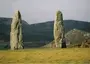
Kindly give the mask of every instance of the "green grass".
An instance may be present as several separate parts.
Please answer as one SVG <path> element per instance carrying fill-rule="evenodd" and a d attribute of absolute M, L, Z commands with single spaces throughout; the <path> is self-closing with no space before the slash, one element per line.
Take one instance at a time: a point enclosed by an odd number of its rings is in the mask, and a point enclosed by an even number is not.
<path fill-rule="evenodd" d="M 88 48 L 69 48 L 65 49 L 55 48 L 57 49 L 51 48 L 36 48 L 38 49 L 34 48 L 33 49 L 29 49 L 19 50 L 11 51 L 13 50 L 1 50 L 0 53 L 0 63 L 3 64 L 14 64 L 12 63 L 17 64 L 29 64 L 33 63 L 36 64 L 38 63 L 41 64 L 39 63 L 44 64 L 90 64 L 90 49 Z"/>

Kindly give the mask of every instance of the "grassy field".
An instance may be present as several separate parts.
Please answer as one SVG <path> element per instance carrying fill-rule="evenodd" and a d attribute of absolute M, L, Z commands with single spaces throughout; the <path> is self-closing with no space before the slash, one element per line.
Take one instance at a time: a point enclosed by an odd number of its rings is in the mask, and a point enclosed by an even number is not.
<path fill-rule="evenodd" d="M 69 48 L 65 49 L 55 48 L 57 49 L 51 48 L 36 48 L 38 49 L 35 48 L 31 49 L 17 50 L 13 51 L 9 50 L 1 50 L 0 53 L 0 64 L 41 64 L 39 63 L 44 64 L 90 64 L 90 49 L 88 48 Z"/>

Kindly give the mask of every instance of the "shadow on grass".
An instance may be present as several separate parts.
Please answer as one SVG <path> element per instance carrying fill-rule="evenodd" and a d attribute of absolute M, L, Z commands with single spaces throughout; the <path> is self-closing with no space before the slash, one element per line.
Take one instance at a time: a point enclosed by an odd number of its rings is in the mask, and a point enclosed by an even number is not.
<path fill-rule="evenodd" d="M 24 42 L 24 49 L 34 48 L 38 48 L 43 47 L 43 46 L 48 44 L 49 43 L 44 43 L 40 42 L 42 43 L 38 42 L 31 42 L 33 43 L 29 42 Z M 0 50 L 6 50 L 10 49 L 10 45 L 5 43 L 4 44 L 0 44 Z"/>
<path fill-rule="evenodd" d="M 0 50 L 6 50 L 10 49 L 10 46 L 8 45 L 0 45 Z"/>
<path fill-rule="evenodd" d="M 33 43 L 24 43 L 24 48 L 39 48 L 44 46 L 45 45 L 50 44 L 48 43 L 37 43 L 31 42 Z"/>

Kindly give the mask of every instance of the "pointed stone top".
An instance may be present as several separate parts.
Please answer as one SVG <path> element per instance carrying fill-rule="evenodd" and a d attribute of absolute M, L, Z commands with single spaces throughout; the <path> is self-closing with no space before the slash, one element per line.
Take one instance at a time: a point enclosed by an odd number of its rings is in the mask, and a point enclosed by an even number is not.
<path fill-rule="evenodd" d="M 63 13 L 59 10 L 57 10 L 56 12 L 57 14 L 61 14 Z"/>
<path fill-rule="evenodd" d="M 56 13 L 56 20 L 58 21 L 63 20 L 62 13 L 62 12 L 58 10 Z"/>
<path fill-rule="evenodd" d="M 16 9 L 15 14 L 19 14 L 20 12 L 21 11 L 17 10 Z"/>
<path fill-rule="evenodd" d="M 16 17 L 21 18 L 21 14 L 19 10 L 16 10 L 15 12 L 15 16 L 18 16 Z"/>

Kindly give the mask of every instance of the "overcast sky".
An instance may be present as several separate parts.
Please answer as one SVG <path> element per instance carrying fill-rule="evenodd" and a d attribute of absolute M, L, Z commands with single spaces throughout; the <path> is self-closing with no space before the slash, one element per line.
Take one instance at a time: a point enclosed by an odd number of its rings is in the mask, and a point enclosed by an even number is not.
<path fill-rule="evenodd" d="M 47 21 L 52 20 L 56 19 L 55 18 L 55 13 L 57 10 L 61 10 L 63 14 L 65 20 L 66 19 L 80 20 L 85 21 L 90 21 L 90 0 L 0 0 L 0 17 L 12 17 L 14 13 L 14 11 L 18 9 L 18 11 L 19 9 L 22 15 L 22 19 L 26 20 L 27 22 L 31 24 L 34 23 L 38 23 Z"/>

